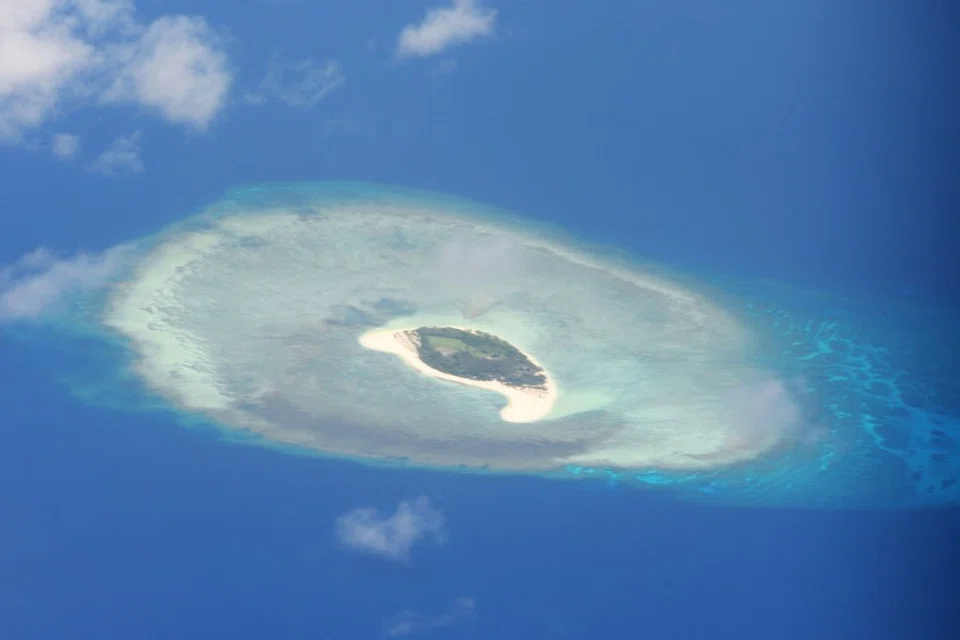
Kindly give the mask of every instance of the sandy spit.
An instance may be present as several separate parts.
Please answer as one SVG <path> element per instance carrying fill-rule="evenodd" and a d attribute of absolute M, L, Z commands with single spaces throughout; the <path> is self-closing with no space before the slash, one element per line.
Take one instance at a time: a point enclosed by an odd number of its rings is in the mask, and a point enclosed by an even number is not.
<path fill-rule="evenodd" d="M 542 369 L 547 381 L 544 389 L 524 388 L 512 387 L 496 381 L 480 381 L 462 378 L 432 368 L 419 359 L 414 339 L 406 333 L 417 327 L 406 329 L 377 329 L 366 332 L 359 337 L 360 344 L 366 348 L 392 354 L 399 357 L 409 366 L 426 376 L 499 393 L 507 399 L 507 404 L 500 412 L 501 419 L 507 422 L 518 423 L 526 423 L 538 421 L 548 416 L 556 403 L 559 393 L 550 373 L 529 354 L 519 349 L 529 360 Z M 465 330 L 472 330 L 467 327 L 450 327 Z"/>

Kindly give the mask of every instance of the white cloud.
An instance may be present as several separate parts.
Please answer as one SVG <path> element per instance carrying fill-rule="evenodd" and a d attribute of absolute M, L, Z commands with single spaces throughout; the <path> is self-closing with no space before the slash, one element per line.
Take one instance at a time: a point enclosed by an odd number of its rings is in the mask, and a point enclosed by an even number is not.
<path fill-rule="evenodd" d="M 113 176 L 125 173 L 139 172 L 143 170 L 143 165 L 141 157 L 141 134 L 139 130 L 127 136 L 122 136 L 115 139 L 108 146 L 90 165 L 91 170 L 104 175 Z"/>
<path fill-rule="evenodd" d="M 231 83 L 226 56 L 218 47 L 218 38 L 202 18 L 182 16 L 167 16 L 154 21 L 132 48 L 132 55 L 103 97 L 107 101 L 128 101 L 156 110 L 168 121 L 189 125 L 200 130 L 205 129 L 223 105 Z"/>
<path fill-rule="evenodd" d="M 396 53 L 398 57 L 425 57 L 440 53 L 451 47 L 468 43 L 478 38 L 493 36 L 497 14 L 496 10 L 481 6 L 477 0 L 454 0 L 452 7 L 432 8 L 420 23 L 408 25 L 402 29 L 397 42 Z"/>
<path fill-rule="evenodd" d="M 79 137 L 75 135 L 62 133 L 59 133 L 52 136 L 51 141 L 51 150 L 57 157 L 65 159 L 71 159 L 76 156 L 79 149 Z"/>
<path fill-rule="evenodd" d="M 0 139 L 18 139 L 23 130 L 37 126 L 49 116 L 62 94 L 76 77 L 93 64 L 95 49 L 79 37 L 74 21 L 54 13 L 57 0 L 5 0 L 0 7 Z"/>
<path fill-rule="evenodd" d="M 146 26 L 134 20 L 134 8 L 131 0 L 1 0 L 0 5 L 0 141 L 19 142 L 27 132 L 46 123 L 65 110 L 106 101 L 128 101 L 155 109 L 165 119 L 203 129 L 224 104 L 231 77 L 220 41 L 202 19 L 183 16 L 165 16 Z"/>
<path fill-rule="evenodd" d="M 70 257 L 62 258 L 46 248 L 40 248 L 22 257 L 13 264 L 0 267 L 0 321 L 35 319 L 56 307 L 66 296 L 79 291 L 93 289 L 103 285 L 124 263 L 129 253 L 129 247 L 119 246 L 100 253 L 80 253 Z"/>
<path fill-rule="evenodd" d="M 311 59 L 305 59 L 288 66 L 282 66 L 275 63 L 271 66 L 257 91 L 246 96 L 247 101 L 252 104 L 260 104 L 271 98 L 277 99 L 292 107 L 310 107 L 314 106 L 345 83 L 346 79 L 341 63 L 335 59 L 319 63 Z"/>
<path fill-rule="evenodd" d="M 422 496 L 410 501 L 401 501 L 392 516 L 383 516 L 375 508 L 361 508 L 355 509 L 339 517 L 336 524 L 336 534 L 341 543 L 351 549 L 403 563 L 410 562 L 412 547 L 420 541 L 431 541 L 439 543 L 445 541 L 445 522 L 441 513 L 432 507 L 428 498 Z"/>
<path fill-rule="evenodd" d="M 73 0 L 67 3 L 60 2 L 61 5 L 65 4 L 72 5 L 85 21 L 85 28 L 93 36 L 99 35 L 110 29 L 116 29 L 123 32 L 132 32 L 136 30 L 133 0 Z"/>
<path fill-rule="evenodd" d="M 431 632 L 441 628 L 448 627 L 464 619 L 474 617 L 476 610 L 475 600 L 468 597 L 461 597 L 456 599 L 446 611 L 435 614 L 426 614 L 412 610 L 406 610 L 384 622 L 382 635 L 386 637 L 400 637 Z"/>

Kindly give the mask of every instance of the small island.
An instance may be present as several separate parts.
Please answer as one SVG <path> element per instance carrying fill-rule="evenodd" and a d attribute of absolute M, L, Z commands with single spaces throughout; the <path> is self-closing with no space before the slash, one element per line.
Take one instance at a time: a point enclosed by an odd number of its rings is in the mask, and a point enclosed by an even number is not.
<path fill-rule="evenodd" d="M 543 418 L 551 411 L 556 400 L 557 390 L 546 370 L 530 356 L 508 342 L 492 334 L 465 327 L 444 327 L 430 326 L 408 329 L 373 330 L 361 335 L 359 342 L 367 348 L 396 355 L 419 372 L 434 378 L 498 392 L 507 397 L 508 403 L 501 412 L 501 418 L 510 422 L 532 422 Z"/>
<path fill-rule="evenodd" d="M 407 332 L 416 342 L 418 355 L 421 361 L 439 371 L 463 378 L 481 381 L 493 380 L 512 387 L 531 387 L 542 388 L 547 382 L 543 370 L 511 344 L 495 336 L 484 332 L 446 327 L 425 327 Z"/>

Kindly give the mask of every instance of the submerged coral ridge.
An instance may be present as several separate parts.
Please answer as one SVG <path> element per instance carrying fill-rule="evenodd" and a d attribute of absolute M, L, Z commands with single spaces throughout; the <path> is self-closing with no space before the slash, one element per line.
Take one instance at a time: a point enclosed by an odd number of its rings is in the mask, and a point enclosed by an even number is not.
<path fill-rule="evenodd" d="M 403 460 L 416 465 L 548 474 L 687 488 L 694 495 L 737 501 L 837 504 L 866 500 L 908 503 L 957 499 L 959 429 L 956 410 L 937 389 L 956 382 L 920 344 L 894 344 L 906 331 L 846 312 L 816 311 L 785 290 L 716 289 L 611 257 L 483 206 L 447 196 L 352 183 L 270 185 L 235 190 L 202 213 L 143 243 L 135 268 L 106 297 L 100 319 L 109 331 L 127 341 L 134 353 L 133 370 L 151 392 L 184 412 L 201 415 L 226 429 L 305 450 L 374 461 Z M 436 334 L 419 356 L 448 378 L 480 363 L 491 370 L 468 384 L 453 384 L 362 344 L 364 336 L 398 335 L 428 328 Z M 509 394 L 491 392 L 518 376 L 514 389 L 549 391 L 549 401 L 511 419 Z M 495 337 L 498 342 L 467 344 L 463 335 Z M 877 483 L 897 487 L 882 496 Z"/>

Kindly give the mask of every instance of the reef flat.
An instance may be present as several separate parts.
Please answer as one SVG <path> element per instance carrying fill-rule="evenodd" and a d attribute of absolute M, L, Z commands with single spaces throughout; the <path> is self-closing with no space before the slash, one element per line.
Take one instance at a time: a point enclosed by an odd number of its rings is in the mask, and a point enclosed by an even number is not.
<path fill-rule="evenodd" d="M 707 296 L 681 283 L 615 263 L 455 199 L 413 197 L 376 189 L 316 192 L 281 188 L 237 194 L 161 237 L 141 257 L 130 277 L 111 292 L 102 322 L 133 344 L 137 357 L 133 370 L 152 390 L 176 406 L 272 441 L 327 453 L 378 460 L 401 458 L 414 463 L 506 470 L 555 471 L 572 465 L 624 469 L 708 469 L 754 459 L 772 449 L 799 426 L 801 415 L 788 385 L 757 359 L 752 331 Z M 431 327 L 445 327 L 497 337 L 503 345 L 516 345 L 549 376 L 550 392 L 512 387 L 501 380 L 471 380 L 472 384 L 437 384 L 445 366 L 427 340 L 427 354 L 440 369 L 424 364 L 419 349 L 397 348 L 396 335 Z M 368 344 L 373 340 L 396 356 L 389 359 Z M 533 367 L 513 371 L 536 377 Z"/>
<path fill-rule="evenodd" d="M 211 424 L 231 440 L 379 464 L 581 478 L 677 489 L 682 495 L 718 501 L 826 506 L 860 504 L 901 506 L 952 503 L 960 499 L 957 316 L 948 309 L 837 296 L 753 280 L 733 281 L 703 273 L 699 279 L 642 264 L 608 247 L 594 247 L 502 211 L 451 196 L 362 183 L 291 183 L 238 188 L 192 217 L 116 249 L 124 264 L 105 289 L 81 290 L 52 325 L 71 341 L 61 343 L 42 331 L 35 344 L 73 353 L 83 343 L 82 372 L 67 377 L 78 398 L 119 408 L 169 409 L 186 424 Z"/>

